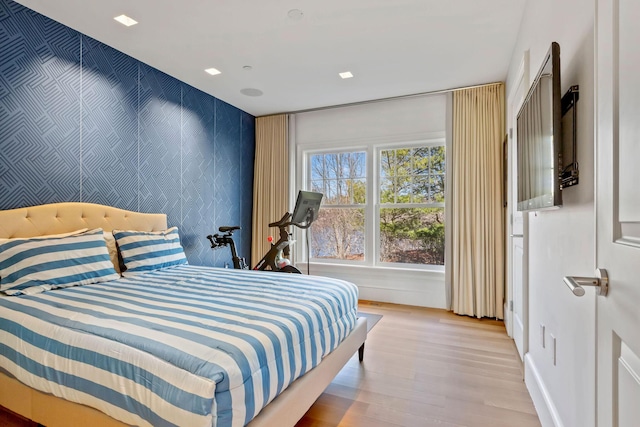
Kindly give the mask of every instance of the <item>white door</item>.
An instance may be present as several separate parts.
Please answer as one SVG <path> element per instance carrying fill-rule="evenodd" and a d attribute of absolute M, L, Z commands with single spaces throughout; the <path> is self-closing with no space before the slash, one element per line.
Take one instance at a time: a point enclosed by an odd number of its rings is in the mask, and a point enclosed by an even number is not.
<path fill-rule="evenodd" d="M 640 425 L 640 49 L 638 45 L 640 41 L 640 2 L 636 0 L 597 0 L 596 31 L 596 177 L 597 266 L 608 271 L 610 283 L 609 296 L 597 298 L 597 427 L 636 427 Z"/>
<path fill-rule="evenodd" d="M 508 217 L 507 256 L 508 269 L 507 274 L 508 281 L 507 290 L 508 311 L 506 311 L 505 318 L 509 335 L 513 337 L 521 360 L 528 349 L 527 346 L 528 342 L 527 311 L 528 300 L 526 275 L 527 257 L 525 242 L 526 227 L 525 218 L 522 213 L 517 211 L 517 128 L 516 124 L 517 114 L 528 91 L 529 87 L 528 77 L 529 73 L 528 50 L 524 55 L 517 76 L 517 80 L 509 96 L 508 115 L 509 138 L 508 143 L 508 190 L 507 213 Z"/>

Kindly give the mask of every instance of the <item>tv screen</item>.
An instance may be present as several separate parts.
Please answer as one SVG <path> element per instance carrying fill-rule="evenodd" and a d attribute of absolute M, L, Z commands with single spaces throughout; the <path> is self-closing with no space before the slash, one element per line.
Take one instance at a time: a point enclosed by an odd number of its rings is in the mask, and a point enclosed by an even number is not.
<path fill-rule="evenodd" d="M 323 195 L 322 193 L 305 191 L 300 190 L 298 194 L 295 207 L 292 215 L 291 222 L 297 224 L 308 226 L 316 219 L 317 219 Z"/>
<path fill-rule="evenodd" d="M 560 66 L 560 49 L 558 44 L 554 42 L 544 60 L 540 70 L 533 83 L 517 116 L 517 207 L 518 211 L 527 211 L 545 209 L 562 206 L 560 186 L 560 173 L 562 169 L 562 150 Z"/>

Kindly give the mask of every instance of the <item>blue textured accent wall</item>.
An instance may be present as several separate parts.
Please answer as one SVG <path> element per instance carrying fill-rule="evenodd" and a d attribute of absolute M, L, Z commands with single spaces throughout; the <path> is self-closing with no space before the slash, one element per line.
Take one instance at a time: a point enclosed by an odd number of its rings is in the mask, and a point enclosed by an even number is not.
<path fill-rule="evenodd" d="M 249 256 L 250 240 L 255 136 L 254 117 L 95 40 L 9 0 L 0 0 L 0 210 L 60 201 L 78 201 L 98 203 L 135 211 L 167 213 L 169 225 L 178 225 L 188 259 L 192 264 L 221 266 L 230 261 L 229 251 L 211 251 L 205 237 L 222 225 L 242 225 L 237 241 L 240 253 Z"/>

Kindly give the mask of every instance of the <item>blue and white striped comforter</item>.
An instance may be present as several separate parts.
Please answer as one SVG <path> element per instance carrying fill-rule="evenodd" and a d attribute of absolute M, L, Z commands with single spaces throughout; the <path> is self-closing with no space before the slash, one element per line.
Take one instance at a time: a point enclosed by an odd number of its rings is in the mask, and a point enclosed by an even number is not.
<path fill-rule="evenodd" d="M 347 282 L 319 277 L 186 266 L 180 266 L 111 282 L 56 290 L 36 295 L 0 298 L 0 368 L 33 388 L 96 408 L 123 422 L 136 425 L 239 426 L 246 424 L 268 403 L 292 382 L 315 366 L 347 336 L 355 324 L 357 307 L 357 287 Z"/>

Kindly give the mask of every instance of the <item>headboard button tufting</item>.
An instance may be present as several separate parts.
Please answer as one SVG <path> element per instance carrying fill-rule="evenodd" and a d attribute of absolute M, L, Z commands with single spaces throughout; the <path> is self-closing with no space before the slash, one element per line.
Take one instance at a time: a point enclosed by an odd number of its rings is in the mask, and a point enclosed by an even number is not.
<path fill-rule="evenodd" d="M 17 237 L 31 237 L 49 234 L 56 234 L 86 227 L 101 227 L 106 230 L 117 229 L 138 229 L 142 231 L 166 229 L 166 215 L 160 214 L 147 214 L 136 212 L 131 212 L 120 209 L 102 205 L 71 202 L 60 203 L 5 210 L 0 210 L 0 238 Z"/>

